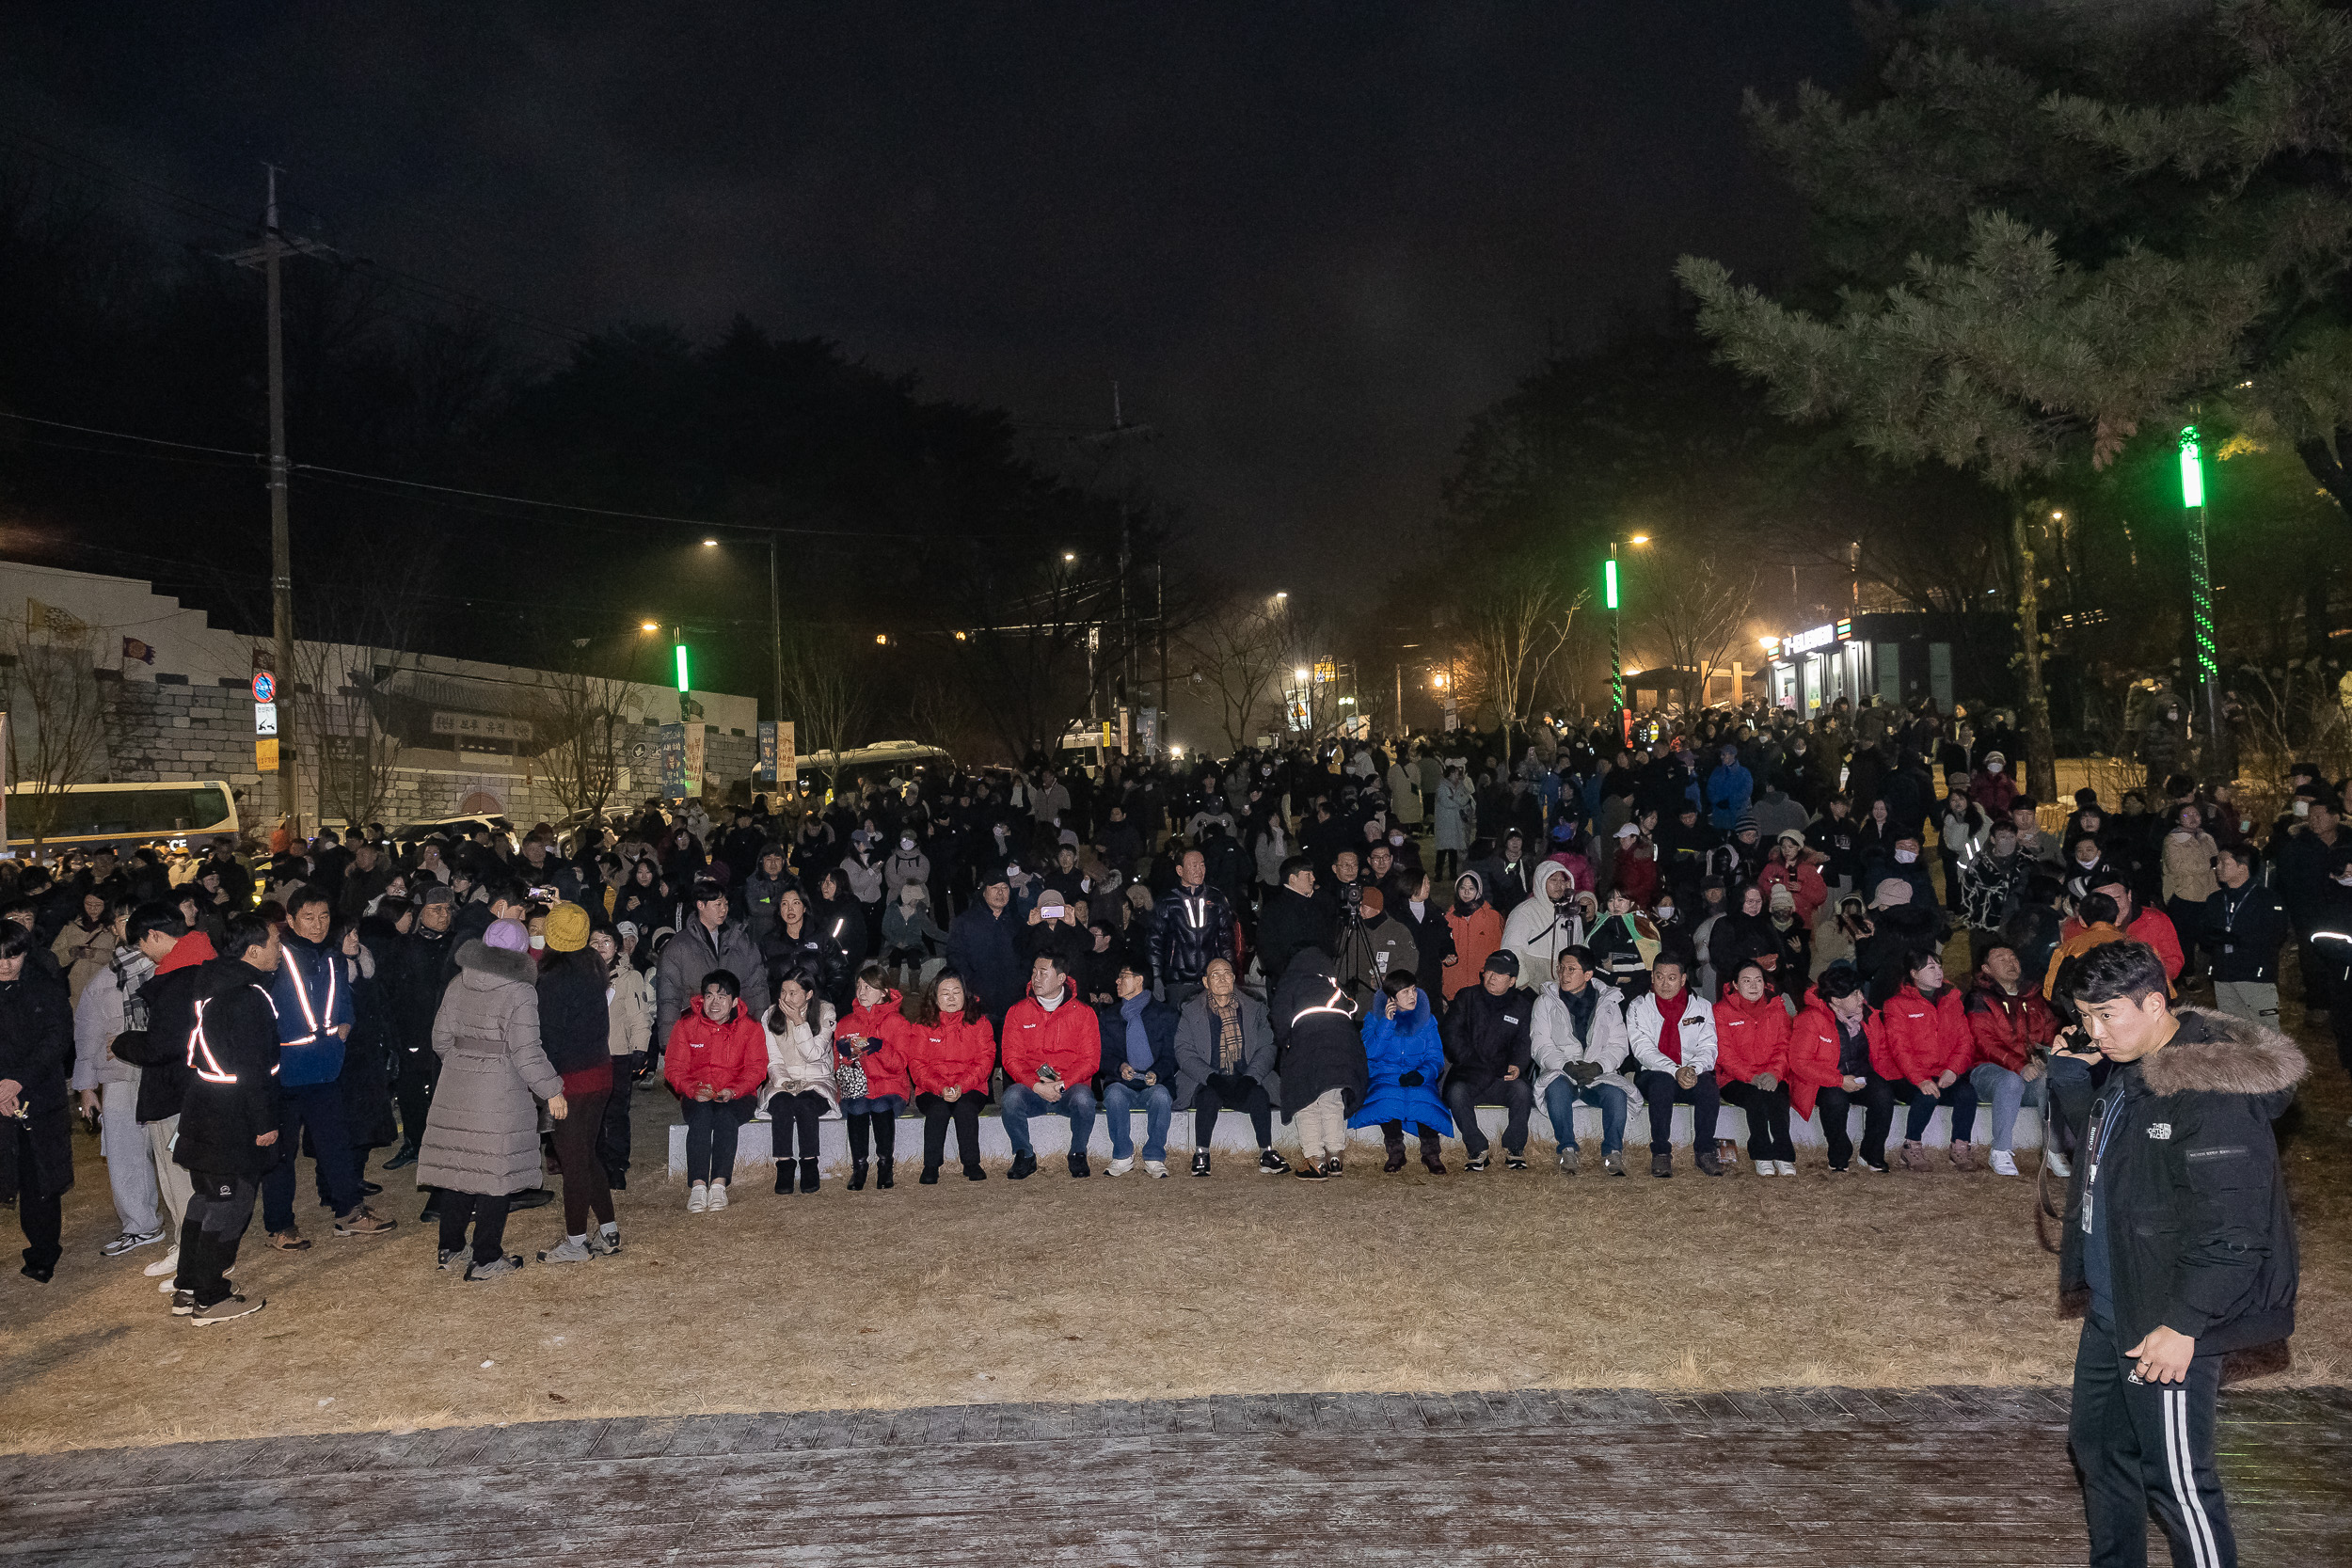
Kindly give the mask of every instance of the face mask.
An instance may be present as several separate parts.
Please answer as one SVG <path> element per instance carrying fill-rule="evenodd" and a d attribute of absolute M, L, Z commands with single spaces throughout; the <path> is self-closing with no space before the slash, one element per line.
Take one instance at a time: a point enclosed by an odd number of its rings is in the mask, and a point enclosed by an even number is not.
<path fill-rule="evenodd" d="M 902 851 L 912 851 L 915 846 L 915 840 L 911 836 L 901 836 L 900 847 Z"/>
<path fill-rule="evenodd" d="M 1661 925 L 1672 921 L 1676 912 L 1672 905 L 1660 905 L 1656 911 L 1656 919 Z"/>
<path fill-rule="evenodd" d="M 1915 863 L 1918 857 L 1915 851 L 1898 849 L 1895 853 L 1894 858 L 1897 863 L 1907 864 Z"/>
<path fill-rule="evenodd" d="M 1405 842 L 1405 836 L 1400 833 L 1391 833 L 1389 841 L 1392 847 L 1401 847 Z"/>
<path fill-rule="evenodd" d="M 546 940 L 543 934 L 532 934 L 529 940 L 529 945 L 534 950 L 543 950 L 546 945 Z"/>
<path fill-rule="evenodd" d="M 2004 769 L 2005 764 L 1995 761 L 1985 764 L 1987 772 L 1995 775 L 2000 774 Z"/>

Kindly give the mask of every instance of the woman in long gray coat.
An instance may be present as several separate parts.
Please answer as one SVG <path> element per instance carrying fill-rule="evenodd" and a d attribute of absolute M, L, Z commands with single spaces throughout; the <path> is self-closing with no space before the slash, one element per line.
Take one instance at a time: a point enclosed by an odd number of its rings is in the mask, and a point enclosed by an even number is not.
<path fill-rule="evenodd" d="M 1457 870 L 1474 827 L 1474 794 L 1460 767 L 1449 764 L 1439 785 L 1432 816 L 1436 852 L 1436 873 L 1440 879 L 1449 879 Z"/>
<path fill-rule="evenodd" d="M 521 1267 L 521 1258 L 503 1253 L 503 1230 L 511 1195 L 538 1186 L 542 1177 L 536 1101 L 545 1100 L 552 1118 L 567 1116 L 561 1079 L 540 1044 L 538 999 L 527 929 L 516 920 L 495 921 L 480 939 L 464 942 L 454 957 L 459 972 L 445 992 L 430 1038 L 441 1064 L 416 1170 L 419 1186 L 439 1189 L 440 1266 L 446 1269 L 463 1252 L 469 1220 L 474 1227 L 472 1257 L 464 1275 L 469 1280 L 494 1278 Z"/>

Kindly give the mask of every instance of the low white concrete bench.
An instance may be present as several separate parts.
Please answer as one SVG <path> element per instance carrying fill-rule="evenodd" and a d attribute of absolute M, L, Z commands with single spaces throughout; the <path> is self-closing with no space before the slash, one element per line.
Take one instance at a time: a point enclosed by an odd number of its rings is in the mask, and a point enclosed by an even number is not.
<path fill-rule="evenodd" d="M 752 1122 L 739 1129 L 736 1164 L 739 1170 L 772 1164 L 771 1123 Z M 1068 1154 L 1070 1121 L 1057 1114 L 1031 1117 L 1032 1147 L 1041 1160 Z M 1219 1117 L 1211 1148 L 1249 1154 L 1257 1147 L 1248 1116 L 1228 1109 Z M 993 1104 L 978 1119 L 982 1159 L 1009 1162 L 1013 1152 Z M 845 1124 L 836 1112 L 819 1121 L 819 1156 L 828 1167 L 849 1162 Z M 900 1166 L 921 1164 L 922 1119 L 908 1114 L 898 1118 L 894 1155 Z M 1178 1111 L 1171 1121 L 1168 1144 L 1170 1162 L 1188 1162 L 1193 1149 L 1193 1118 L 1190 1111 Z M 1597 1155 L 1602 1132 L 1599 1108 L 1580 1104 L 1574 1115 L 1579 1144 Z M 1639 1155 L 1648 1148 L 1648 1125 L 1646 1108 L 1637 1101 L 1629 1105 L 1627 1145 Z M 1717 1136 L 1745 1146 L 1747 1132 L 1744 1112 L 1726 1104 L 1718 1115 Z M 2043 1141 L 2040 1115 L 2030 1107 L 2020 1112 L 2014 1137 L 2018 1148 L 2038 1148 Z M 1812 1149 L 1825 1146 L 1818 1113 L 1791 1123 L 1791 1143 Z M 686 1128 L 681 1124 L 669 1129 L 669 1174 L 684 1177 Z M 1923 1144 L 1942 1148 L 1949 1144 L 1949 1112 L 1939 1110 L 1923 1137 Z M 1490 1139 L 1499 1139 L 1507 1118 L 1502 1107 L 1480 1107 L 1480 1126 Z M 1671 1141 L 1687 1148 L 1692 1138 L 1690 1107 L 1676 1106 Z M 1539 1109 L 1531 1118 L 1531 1144 L 1552 1148 L 1549 1120 Z M 1383 1138 L 1377 1126 L 1351 1130 L 1350 1147 L 1380 1149 Z M 1088 1151 L 1107 1160 L 1111 1140 L 1099 1114 Z M 1297 1135 L 1278 1117 L 1275 1123 L 1276 1148 L 1295 1154 Z M 1146 1136 L 1146 1116 L 1139 1111 L 1130 1114 L 1138 1152 Z M 1979 1106 L 1976 1132 L 1979 1144 L 1990 1135 L 1990 1110 Z M 1865 1112 L 1856 1107 L 1850 1112 L 1850 1131 L 1858 1143 Z M 1890 1143 L 1899 1143 L 1906 1109 L 1899 1104 Z M 961 1159 L 951 1125 L 946 1158 L 951 1164 Z"/>

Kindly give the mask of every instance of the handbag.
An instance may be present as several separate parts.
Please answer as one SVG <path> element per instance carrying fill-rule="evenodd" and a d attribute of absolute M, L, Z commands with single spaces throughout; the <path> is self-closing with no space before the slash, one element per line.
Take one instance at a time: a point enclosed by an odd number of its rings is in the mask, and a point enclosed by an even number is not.
<path fill-rule="evenodd" d="M 834 1080 L 839 1098 L 844 1101 L 866 1098 L 868 1090 L 867 1076 L 860 1059 L 836 1055 L 834 1070 Z"/>

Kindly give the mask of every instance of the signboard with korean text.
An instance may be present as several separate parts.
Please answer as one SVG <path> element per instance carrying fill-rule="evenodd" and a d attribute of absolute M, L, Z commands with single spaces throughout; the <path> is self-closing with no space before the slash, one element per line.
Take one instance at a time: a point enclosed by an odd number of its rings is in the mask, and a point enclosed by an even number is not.
<path fill-rule="evenodd" d="M 452 736 L 464 740 L 527 743 L 533 739 L 533 729 L 531 721 L 497 716 L 436 710 L 431 717 L 431 732 L 436 735 Z"/>
<path fill-rule="evenodd" d="M 256 702 L 255 706 L 256 736 L 275 736 L 278 734 L 278 705 L 273 702 Z"/>
<path fill-rule="evenodd" d="M 258 772 L 264 774 L 276 773 L 279 768 L 278 749 L 278 740 L 273 736 L 258 738 L 256 742 L 256 768 Z"/>
<path fill-rule="evenodd" d="M 657 727 L 657 770 L 663 798 L 670 800 L 686 800 L 686 726 L 682 723 L 665 723 Z"/>
<path fill-rule="evenodd" d="M 758 762 L 756 774 L 761 782 L 770 784 L 789 783 L 796 779 L 797 764 L 795 753 L 795 721 L 787 721 L 782 722 L 763 721 L 757 727 Z"/>

